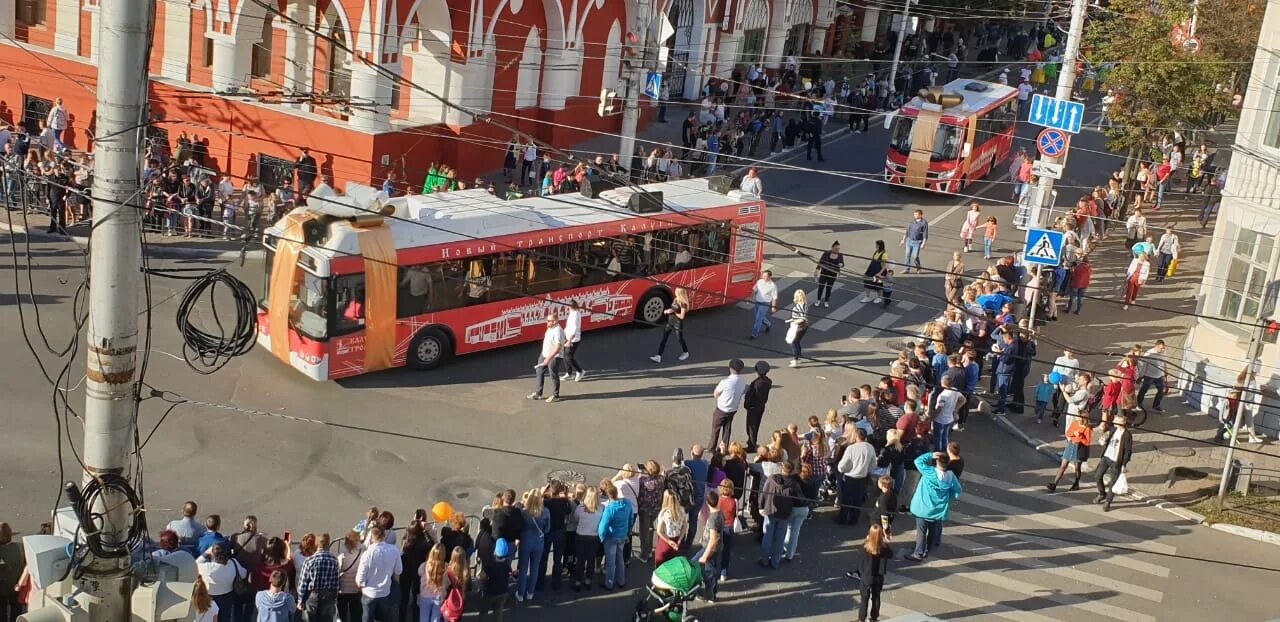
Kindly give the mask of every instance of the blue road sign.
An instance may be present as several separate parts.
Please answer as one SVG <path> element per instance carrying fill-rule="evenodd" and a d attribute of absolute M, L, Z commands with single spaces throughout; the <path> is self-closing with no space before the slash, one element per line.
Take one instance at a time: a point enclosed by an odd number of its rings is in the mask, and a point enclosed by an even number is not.
<path fill-rule="evenodd" d="M 1042 131 L 1037 138 L 1037 147 L 1040 154 L 1047 157 L 1057 157 L 1062 155 L 1066 152 L 1068 142 L 1066 134 L 1061 130 L 1049 128 Z"/>
<path fill-rule="evenodd" d="M 1024 248 L 1024 263 L 1055 267 L 1061 263 L 1061 256 L 1065 239 L 1062 232 L 1044 229 L 1033 229 L 1028 230 Z"/>
<path fill-rule="evenodd" d="M 1062 130 L 1075 135 L 1080 132 L 1084 117 L 1084 104 L 1080 102 L 1058 99 L 1035 93 L 1031 98 L 1028 122 L 1032 124 Z"/>
<path fill-rule="evenodd" d="M 644 90 L 644 94 L 654 99 L 658 99 L 660 96 L 663 77 L 661 73 L 653 72 L 648 72 Z"/>

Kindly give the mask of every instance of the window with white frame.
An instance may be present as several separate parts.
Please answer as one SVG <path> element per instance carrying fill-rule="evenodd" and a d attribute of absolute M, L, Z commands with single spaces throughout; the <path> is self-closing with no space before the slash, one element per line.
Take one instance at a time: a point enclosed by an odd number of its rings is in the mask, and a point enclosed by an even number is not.
<path fill-rule="evenodd" d="M 1275 247 L 1274 238 L 1252 230 L 1240 228 L 1230 254 L 1227 273 L 1220 287 L 1224 289 L 1219 314 L 1228 320 L 1251 321 L 1258 318 L 1268 278 L 1267 272 Z"/>
<path fill-rule="evenodd" d="M 1280 86 L 1276 86 L 1280 76 L 1280 68 L 1278 68 L 1275 77 L 1268 86 L 1263 86 L 1263 109 L 1259 112 L 1266 118 L 1264 138 L 1264 144 L 1273 148 L 1280 149 Z"/>

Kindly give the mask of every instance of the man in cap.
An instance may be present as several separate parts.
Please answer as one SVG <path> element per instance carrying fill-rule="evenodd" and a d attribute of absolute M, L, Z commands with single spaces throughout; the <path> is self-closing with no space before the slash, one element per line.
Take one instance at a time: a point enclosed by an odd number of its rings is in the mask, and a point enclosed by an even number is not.
<path fill-rule="evenodd" d="M 753 366 L 758 376 L 747 385 L 743 401 L 743 406 L 746 410 L 747 451 L 754 452 L 757 447 L 757 439 L 764 412 L 768 401 L 772 385 L 772 381 L 767 375 L 770 370 L 769 364 L 764 361 L 759 361 Z"/>
<path fill-rule="evenodd" d="M 744 368 L 743 361 L 735 358 L 729 362 L 729 375 L 718 383 L 713 393 L 716 405 L 713 415 L 711 438 L 708 447 L 713 449 L 718 447 L 723 434 L 723 442 L 727 445 L 730 440 L 732 421 L 747 390 L 747 386 L 740 373 Z"/>

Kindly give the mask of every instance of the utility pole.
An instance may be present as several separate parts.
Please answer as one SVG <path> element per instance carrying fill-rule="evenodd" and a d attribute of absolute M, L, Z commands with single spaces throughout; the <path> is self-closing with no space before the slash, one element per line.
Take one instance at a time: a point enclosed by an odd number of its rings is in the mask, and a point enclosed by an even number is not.
<path fill-rule="evenodd" d="M 911 4 L 916 0 L 905 0 L 902 14 L 902 18 L 899 32 L 895 44 L 888 82 L 888 86 L 890 97 L 888 106 L 892 107 L 895 100 L 894 96 L 896 92 L 896 81 L 903 42 L 906 37 L 909 23 L 909 11 Z"/>
<path fill-rule="evenodd" d="M 635 141 L 641 112 L 640 101 L 643 94 L 649 62 L 651 57 L 650 50 L 652 14 L 653 0 L 637 0 L 635 24 L 623 43 L 622 58 L 624 63 L 628 62 L 630 34 L 640 33 L 642 43 L 636 60 L 632 60 L 629 73 L 626 77 L 625 101 L 623 111 L 620 143 L 619 148 L 619 159 L 629 167 L 635 154 Z"/>
<path fill-rule="evenodd" d="M 1217 504 L 1220 509 L 1226 496 L 1235 450 L 1238 443 L 1239 429 L 1247 402 L 1258 402 L 1257 408 L 1261 408 L 1262 395 L 1257 382 L 1257 375 L 1264 343 L 1263 334 L 1271 320 L 1267 319 L 1259 318 L 1258 323 L 1251 336 L 1246 359 L 1248 366 L 1244 385 L 1242 389 L 1232 426 L 1229 431 L 1229 443 L 1225 459 L 1217 497 Z M 1280 253 L 1273 251 L 1267 273 L 1269 279 L 1275 280 L 1280 272 Z M 1272 316 L 1275 311 L 1275 300 L 1262 306 L 1271 312 L 1264 311 L 1263 315 Z M 1280 235 L 1273 241 L 1280 242 Z"/>
<path fill-rule="evenodd" d="M 1087 12 L 1088 0 L 1072 0 L 1070 25 L 1057 84 L 1055 97 L 1060 100 L 1071 101 L 1076 77 L 1076 71 L 1083 31 L 1084 22 Z M 1029 210 L 1029 217 L 1036 216 L 1028 224 L 1028 228 L 1042 228 L 1052 223 L 1053 197 L 1053 186 L 1054 180 L 1043 175 L 1039 180 L 1039 210 Z M 1042 157 L 1042 161 L 1054 164 L 1063 164 L 1066 155 L 1064 150 L 1063 154 L 1055 157 Z"/>
<path fill-rule="evenodd" d="M 95 141 L 95 176 L 92 189 L 94 230 L 91 237 L 84 455 L 86 481 L 103 474 L 127 475 L 134 426 L 138 332 L 138 293 L 140 288 L 141 242 L 139 236 L 141 147 L 139 122 L 146 121 L 148 46 L 155 0 L 103 0 L 98 36 L 100 55 L 97 84 L 97 135 L 103 137 Z M 129 620 L 133 584 L 130 555 L 104 560 L 91 555 L 81 578 L 76 583 L 82 606 L 90 612 L 90 622 L 117 622 Z M 106 488 L 96 506 L 86 510 L 101 514 L 101 541 L 120 543 L 127 540 L 133 508 L 119 491 Z"/>

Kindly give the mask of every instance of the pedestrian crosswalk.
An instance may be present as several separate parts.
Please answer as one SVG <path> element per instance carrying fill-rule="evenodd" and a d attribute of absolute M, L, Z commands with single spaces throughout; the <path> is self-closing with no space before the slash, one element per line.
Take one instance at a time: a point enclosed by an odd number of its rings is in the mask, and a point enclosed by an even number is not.
<path fill-rule="evenodd" d="M 1081 492 L 1051 495 L 1039 488 L 967 471 L 961 479 L 966 491 L 955 504 L 944 530 L 942 547 L 920 564 L 900 559 L 913 545 L 915 534 L 909 517 L 901 517 L 895 544 L 900 560 L 891 564 L 884 596 L 885 602 L 896 606 L 891 618 L 903 609 L 945 619 L 1001 619 L 1037 622 L 1078 619 L 1154 622 L 1169 616 L 1157 614 L 1164 603 L 1176 547 L 1159 538 L 1181 534 L 1193 526 L 1151 507 L 1117 508 L 1110 512 L 1088 502 L 1094 493 L 1088 485 Z"/>
<path fill-rule="evenodd" d="M 817 307 L 817 280 L 812 273 L 797 270 L 788 273 L 784 276 L 775 276 L 779 294 L 779 309 L 771 315 L 776 321 L 790 318 L 792 293 L 798 288 L 803 288 L 811 305 L 809 313 L 809 330 L 824 333 L 837 329 L 844 333 L 848 333 L 856 343 L 866 343 L 879 336 L 886 336 L 886 329 L 904 330 L 904 326 L 913 326 L 924 321 L 925 317 L 903 319 L 918 309 L 929 310 L 911 301 L 894 301 L 887 307 L 863 299 L 861 291 L 855 291 L 847 286 L 851 281 L 847 278 L 840 279 L 833 285 L 832 307 Z M 739 309 L 750 310 L 754 307 L 750 301 L 740 301 L 736 305 Z M 870 309 L 868 313 L 858 314 L 865 309 Z M 765 264 L 764 269 L 770 269 L 771 265 Z"/>

